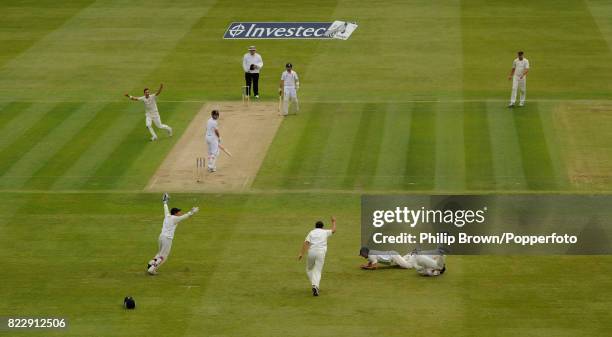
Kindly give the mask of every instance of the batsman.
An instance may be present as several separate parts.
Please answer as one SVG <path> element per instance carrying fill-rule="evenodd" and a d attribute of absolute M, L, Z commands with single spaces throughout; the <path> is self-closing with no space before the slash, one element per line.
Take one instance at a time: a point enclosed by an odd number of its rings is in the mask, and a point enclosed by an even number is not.
<path fill-rule="evenodd" d="M 283 98 L 281 113 L 283 116 L 287 116 L 289 112 L 290 101 L 293 100 L 296 106 L 296 114 L 299 110 L 299 105 L 297 96 L 297 92 L 299 89 L 299 78 L 297 73 L 293 71 L 291 63 L 286 63 L 286 70 L 282 73 L 280 82 L 279 91 Z"/>

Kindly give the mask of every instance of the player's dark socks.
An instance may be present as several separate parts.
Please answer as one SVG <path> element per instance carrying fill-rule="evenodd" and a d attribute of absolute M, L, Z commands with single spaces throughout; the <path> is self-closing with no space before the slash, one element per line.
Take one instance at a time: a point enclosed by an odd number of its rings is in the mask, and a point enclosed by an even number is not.
<path fill-rule="evenodd" d="M 315 286 L 313 286 L 312 289 L 313 296 L 319 296 L 319 289 Z"/>

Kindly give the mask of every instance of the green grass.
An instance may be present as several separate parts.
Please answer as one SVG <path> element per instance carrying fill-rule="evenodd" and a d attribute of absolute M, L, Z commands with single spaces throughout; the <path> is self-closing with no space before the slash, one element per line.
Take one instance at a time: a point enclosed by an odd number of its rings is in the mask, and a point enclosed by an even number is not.
<path fill-rule="evenodd" d="M 388 336 L 403 336 L 412 331 L 426 335 L 439 335 L 449 331 L 461 336 L 515 334 L 533 336 L 565 335 L 598 336 L 610 330 L 609 314 L 610 292 L 604 291 L 612 285 L 609 276 L 612 271 L 609 257 L 564 256 L 538 257 L 449 256 L 449 272 L 439 279 L 422 278 L 413 272 L 400 270 L 360 271 L 356 244 L 359 240 L 359 197 L 354 195 L 321 194 L 177 195 L 172 204 L 187 208 L 196 202 L 202 205 L 202 212 L 179 226 L 170 258 L 157 277 L 146 277 L 142 266 L 155 251 L 162 212 L 158 194 L 119 194 L 97 193 L 59 194 L 30 194 L 14 193 L 2 205 L 0 253 L 4 257 L 3 270 L 5 277 L 0 288 L 0 310 L 1 314 L 59 315 L 68 317 L 71 327 L 61 332 L 45 331 L 45 335 L 155 336 L 236 335 L 344 335 L 367 336 L 378 333 Z M 310 296 L 303 263 L 295 260 L 301 239 L 316 220 L 332 213 L 340 219 L 338 232 L 330 241 L 320 299 Z M 122 298 L 128 294 L 134 296 L 138 306 L 135 312 L 121 310 Z"/>
<path fill-rule="evenodd" d="M 612 303 L 610 257 L 450 256 L 448 274 L 431 280 L 403 271 L 360 272 L 356 253 L 359 243 L 359 194 L 376 192 L 461 193 L 498 192 L 611 193 L 610 122 L 612 63 L 612 6 L 606 1 L 521 1 L 509 3 L 477 0 L 434 2 L 424 0 L 375 2 L 310 0 L 297 3 L 263 0 L 245 11 L 245 3 L 226 1 L 8 1 L 0 2 L 0 192 L 0 257 L 4 260 L 0 288 L 0 315 L 67 315 L 72 326 L 66 331 L 24 332 L 9 335 L 116 336 L 341 336 L 451 335 L 456 336 L 599 336 L 611 334 L 608 309 Z M 142 267 L 155 251 L 161 221 L 159 196 L 141 191 L 202 105 L 211 100 L 236 100 L 243 78 L 239 62 L 248 45 L 255 43 L 266 62 L 261 77 L 262 100 L 275 100 L 279 76 L 285 62 L 293 62 L 302 82 L 300 115 L 284 119 L 248 194 L 175 194 L 172 202 L 184 208 L 201 203 L 203 212 L 179 228 L 170 259 L 157 278 L 145 277 Z M 349 41 L 229 41 L 220 38 L 231 21 L 329 21 L 337 19 L 356 20 L 360 26 Z M 337 214 L 341 229 L 331 242 L 319 299 L 310 297 L 303 264 L 294 260 L 300 244 L 314 220 Z M 121 97 L 126 91 L 135 95 L 162 82 L 166 87 L 158 102 L 163 121 L 173 127 L 177 136 L 149 143 L 141 104 Z M 508 110 L 510 83 L 506 78 L 515 54 L 521 48 L 531 62 L 527 107 Z M 121 300 L 129 293 L 137 299 L 137 311 L 121 311 Z"/>

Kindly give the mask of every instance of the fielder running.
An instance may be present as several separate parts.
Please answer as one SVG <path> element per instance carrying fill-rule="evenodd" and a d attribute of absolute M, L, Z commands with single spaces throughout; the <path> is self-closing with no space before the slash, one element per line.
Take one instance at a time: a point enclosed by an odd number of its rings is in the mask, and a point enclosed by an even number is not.
<path fill-rule="evenodd" d="M 289 112 L 290 101 L 293 100 L 296 106 L 296 114 L 299 110 L 299 105 L 297 96 L 297 92 L 299 89 L 299 78 L 297 73 L 292 70 L 292 64 L 287 62 L 286 66 L 286 70 L 282 73 L 280 83 L 279 92 L 283 97 L 282 112 L 281 112 L 283 116 L 287 116 Z"/>
<path fill-rule="evenodd" d="M 512 80 L 512 90 L 510 102 L 509 107 L 514 107 L 516 102 L 517 90 L 521 90 L 520 97 L 519 106 L 524 106 L 526 97 L 526 81 L 527 75 L 529 71 L 529 61 L 523 57 L 523 51 L 519 51 L 518 56 L 513 62 L 512 68 L 509 76 L 509 80 Z"/>
<path fill-rule="evenodd" d="M 160 117 L 156 103 L 156 97 L 160 95 L 163 88 L 163 84 L 161 84 L 157 92 L 151 95 L 148 88 L 144 88 L 144 96 L 136 97 L 132 96 L 127 93 L 124 95 L 131 100 L 138 101 L 142 101 L 145 106 L 145 124 L 151 135 L 151 141 L 157 141 L 157 136 L 152 126 L 153 122 L 157 128 L 166 130 L 169 136 L 171 137 L 173 133 L 172 128 L 162 123 Z"/>
<path fill-rule="evenodd" d="M 309 232 L 305 239 L 298 257 L 300 261 L 306 252 L 308 253 L 306 271 L 308 277 L 312 286 L 312 290 L 313 296 L 319 296 L 319 288 L 323 266 L 324 266 L 325 258 L 327 247 L 327 241 L 330 236 L 336 232 L 336 221 L 335 217 L 331 217 L 332 226 L 331 230 L 322 229 L 324 225 L 322 221 L 317 221 L 315 225 L 316 228 Z"/>
<path fill-rule="evenodd" d="M 164 216 L 163 226 L 158 241 L 158 252 L 153 259 L 148 262 L 147 267 L 147 272 L 151 275 L 156 275 L 158 269 L 167 259 L 170 252 L 175 231 L 178 223 L 192 216 L 199 211 L 199 207 L 194 207 L 186 214 L 182 214 L 181 210 L 177 208 L 168 209 L 168 205 L 169 197 L 167 193 L 164 193 L 162 198 L 164 210 Z"/>
<path fill-rule="evenodd" d="M 207 163 L 209 172 L 216 172 L 216 161 L 219 154 L 219 148 L 221 140 L 220 137 L 220 133 L 218 128 L 219 110 L 212 110 L 211 114 L 211 118 L 208 119 L 206 127 L 206 132 L 205 137 L 207 145 L 208 150 L 208 154 Z"/>

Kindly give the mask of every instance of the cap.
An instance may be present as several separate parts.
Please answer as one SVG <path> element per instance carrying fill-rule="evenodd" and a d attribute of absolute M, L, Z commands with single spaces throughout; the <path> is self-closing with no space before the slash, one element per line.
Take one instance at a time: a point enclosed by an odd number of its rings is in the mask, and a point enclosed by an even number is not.
<path fill-rule="evenodd" d="M 170 212 L 171 215 L 175 215 L 177 213 L 181 211 L 181 209 L 177 208 L 172 208 Z"/>
<path fill-rule="evenodd" d="M 252 51 L 256 50 L 256 48 L 253 44 L 252 46 L 249 46 L 248 50 L 250 51 L 254 50 Z"/>
<path fill-rule="evenodd" d="M 291 63 L 287 63 L 286 66 L 286 68 L 292 68 L 292 64 Z"/>

